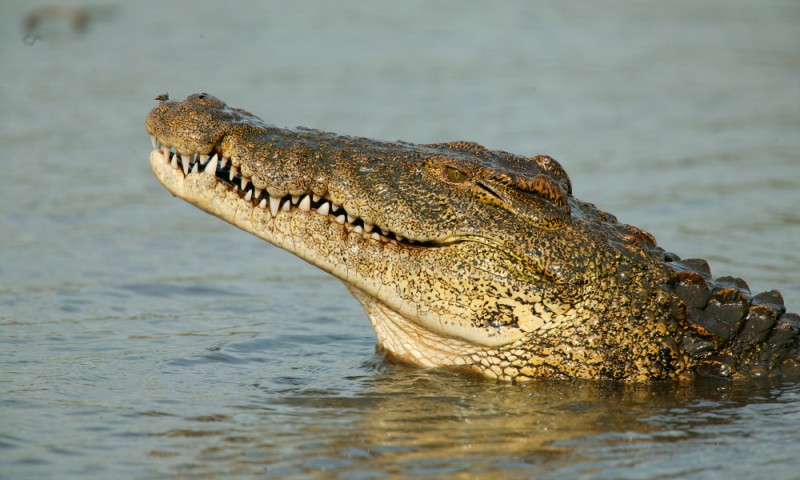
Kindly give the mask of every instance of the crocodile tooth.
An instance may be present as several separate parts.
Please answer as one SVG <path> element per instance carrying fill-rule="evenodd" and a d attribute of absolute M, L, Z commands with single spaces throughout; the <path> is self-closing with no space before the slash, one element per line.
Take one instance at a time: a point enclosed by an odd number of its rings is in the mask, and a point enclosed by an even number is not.
<path fill-rule="evenodd" d="M 346 219 L 345 215 L 343 214 L 341 214 L 335 218 L 336 222 L 340 224 L 344 224 Z"/>
<path fill-rule="evenodd" d="M 299 203 L 299 206 L 298 206 L 301 211 L 310 211 L 311 203 L 311 199 L 310 195 L 307 195 L 303 196 Z"/>
<path fill-rule="evenodd" d="M 194 174 L 198 173 L 199 167 L 199 162 L 195 162 L 192 166 L 191 171 L 192 174 Z"/>
<path fill-rule="evenodd" d="M 154 149 L 157 148 L 157 141 L 155 136 L 154 135 L 150 135 L 151 142 L 152 146 Z"/>
<path fill-rule="evenodd" d="M 247 190 L 247 192 L 244 198 L 247 202 L 251 201 L 253 193 L 253 190 L 251 189 L 249 190 Z"/>
<path fill-rule="evenodd" d="M 364 222 L 364 231 L 369 232 L 373 231 L 374 225 L 370 224 L 371 223 Z"/>
<path fill-rule="evenodd" d="M 229 173 L 229 180 L 232 181 L 238 172 L 238 167 L 231 165 Z"/>
<path fill-rule="evenodd" d="M 290 211 L 291 207 L 291 204 L 289 200 L 287 200 L 282 204 L 281 209 L 281 211 L 286 211 L 286 212 Z"/>
<path fill-rule="evenodd" d="M 177 154 L 172 157 L 172 159 L 171 164 L 172 168 L 178 169 L 178 159 Z"/>
<path fill-rule="evenodd" d="M 312 196 L 312 200 L 315 204 L 317 202 L 322 198 L 319 195 L 313 194 Z"/>
<path fill-rule="evenodd" d="M 291 202 L 293 205 L 297 205 L 300 197 L 299 195 L 292 195 L 291 198 Z"/>
<path fill-rule="evenodd" d="M 185 175 L 188 175 L 190 167 L 192 162 L 191 161 L 192 157 L 191 155 L 187 155 L 181 154 L 181 163 Z"/>
<path fill-rule="evenodd" d="M 363 233 L 363 229 L 361 225 L 356 225 L 353 230 L 355 230 L 353 231 L 360 234 Z"/>
<path fill-rule="evenodd" d="M 163 145 L 161 146 L 162 154 L 163 154 L 165 158 L 167 163 L 170 163 L 170 148 L 167 147 Z"/>
<path fill-rule="evenodd" d="M 377 240 L 381 240 L 381 235 L 376 232 L 373 232 L 371 236 L 372 239 Z"/>
<path fill-rule="evenodd" d="M 348 214 L 347 215 L 347 219 L 348 223 L 354 223 L 357 219 L 357 217 L 353 217 L 352 215 Z"/>
<path fill-rule="evenodd" d="M 241 189 L 243 192 L 246 188 L 250 180 L 245 177 L 243 175 L 241 178 Z"/>
<path fill-rule="evenodd" d="M 261 195 L 263 191 L 262 189 L 256 188 L 254 186 L 254 198 L 258 199 Z"/>
<path fill-rule="evenodd" d="M 259 202 L 258 207 L 262 209 L 266 209 L 266 204 L 267 200 L 268 199 L 264 198 Z"/>
<path fill-rule="evenodd" d="M 338 211 L 341 207 L 341 206 L 336 204 L 332 202 L 331 201 L 332 205 L 331 211 L 334 212 Z"/>
<path fill-rule="evenodd" d="M 405 238 L 401 235 L 397 233 L 395 233 L 395 236 L 398 241 L 403 241 L 404 239 Z"/>
<path fill-rule="evenodd" d="M 204 171 L 207 174 L 211 176 L 215 176 L 218 162 L 218 156 L 215 154 L 210 160 Z"/>
<path fill-rule="evenodd" d="M 199 162 L 201 165 L 205 165 L 208 162 L 209 158 L 208 154 L 203 154 L 199 155 Z"/>
<path fill-rule="evenodd" d="M 220 164 L 222 168 L 225 168 L 227 165 L 230 159 L 226 157 L 223 156 Z"/>
<path fill-rule="evenodd" d="M 330 211 L 330 202 L 325 202 L 317 209 L 317 213 L 321 215 L 328 215 Z"/>
<path fill-rule="evenodd" d="M 271 196 L 269 197 L 270 209 L 271 213 L 274 218 L 277 214 L 280 206 L 280 197 Z"/>

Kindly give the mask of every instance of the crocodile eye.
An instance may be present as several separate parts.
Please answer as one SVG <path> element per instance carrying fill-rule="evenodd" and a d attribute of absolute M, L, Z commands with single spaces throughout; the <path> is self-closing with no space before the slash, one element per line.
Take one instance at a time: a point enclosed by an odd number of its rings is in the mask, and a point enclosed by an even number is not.
<path fill-rule="evenodd" d="M 467 174 L 457 169 L 448 166 L 444 168 L 445 175 L 448 181 L 452 183 L 462 183 L 466 182 L 469 178 Z"/>

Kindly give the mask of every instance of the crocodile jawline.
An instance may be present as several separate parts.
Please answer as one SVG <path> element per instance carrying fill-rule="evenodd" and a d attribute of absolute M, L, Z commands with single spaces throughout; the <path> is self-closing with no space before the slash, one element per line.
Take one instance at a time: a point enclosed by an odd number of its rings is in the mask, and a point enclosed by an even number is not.
<path fill-rule="evenodd" d="M 164 146 L 158 138 L 151 137 L 154 153 L 163 155 L 165 163 L 170 165 L 177 172 L 182 172 L 184 176 L 195 174 L 213 175 L 216 180 L 238 194 L 241 198 L 250 203 L 252 207 L 270 211 L 273 218 L 281 212 L 296 214 L 300 212 L 315 212 L 320 215 L 328 216 L 332 222 L 344 226 L 350 233 L 362 235 L 365 239 L 417 248 L 440 248 L 466 241 L 474 241 L 490 245 L 497 244 L 489 238 L 461 235 L 439 239 L 417 240 L 406 238 L 385 228 L 365 222 L 362 218 L 349 214 L 342 205 L 337 205 L 326 195 L 317 195 L 312 192 L 295 195 L 272 196 L 265 190 L 255 188 L 250 179 L 242 175 L 229 159 L 217 152 L 211 156 L 204 154 L 193 153 L 189 155 L 180 154 L 173 148 Z"/>

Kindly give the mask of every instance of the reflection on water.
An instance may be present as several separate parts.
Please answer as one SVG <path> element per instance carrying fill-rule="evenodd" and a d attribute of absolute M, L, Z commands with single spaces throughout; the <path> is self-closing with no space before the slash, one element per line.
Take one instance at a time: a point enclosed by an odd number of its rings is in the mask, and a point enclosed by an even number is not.
<path fill-rule="evenodd" d="M 781 418 L 800 415 L 799 388 L 767 383 L 733 384 L 709 381 L 688 385 L 627 386 L 614 383 L 572 382 L 546 382 L 514 387 L 432 372 L 391 368 L 389 372 L 358 380 L 362 389 L 353 396 L 310 387 L 288 386 L 280 391 L 258 389 L 236 408 L 238 419 L 222 416 L 186 418 L 184 424 L 157 434 L 166 448 L 148 453 L 156 458 L 189 457 L 193 460 L 180 468 L 189 475 L 269 474 L 274 476 L 320 474 L 354 478 L 364 475 L 385 478 L 419 475 L 424 477 L 505 478 L 543 474 L 553 477 L 595 476 L 650 463 L 650 472 L 669 471 L 671 476 L 681 477 L 709 469 L 707 458 L 714 457 L 719 464 L 706 474 L 756 475 L 766 465 L 797 464 L 788 452 L 755 447 L 746 456 L 758 462 L 746 464 L 737 456 L 735 445 L 720 445 L 720 435 L 748 434 L 755 425 L 770 430 L 762 436 L 773 439 L 794 435 L 780 426 Z M 793 471 L 786 465 L 785 478 Z"/>
<path fill-rule="evenodd" d="M 88 6 L 72 1 L 55 2 L 89 15 L 80 32 L 56 16 L 43 17 L 32 32 L 24 31 L 24 19 L 39 3 L 4 2 L 0 19 L 0 144 L 4 152 L 0 180 L 0 478 L 218 478 L 222 477 L 461 478 L 796 478 L 800 467 L 800 389 L 777 381 L 636 386 L 586 382 L 539 382 L 517 387 L 450 374 L 386 365 L 374 353 L 375 338 L 360 307 L 340 284 L 320 271 L 170 197 L 151 175 L 143 119 L 157 95 L 168 91 L 174 99 L 205 90 L 279 125 L 305 125 L 344 133 L 421 143 L 465 139 L 522 154 L 550 154 L 565 165 L 577 195 L 654 234 L 660 244 L 684 257 L 708 257 L 716 274 L 742 276 L 756 292 L 779 287 L 792 310 L 800 309 L 797 240 L 800 236 L 800 109 L 800 2 L 778 0 L 653 3 L 625 0 L 575 5 L 563 2 L 467 2 L 463 0 L 384 2 L 174 2 L 97 0 Z"/>

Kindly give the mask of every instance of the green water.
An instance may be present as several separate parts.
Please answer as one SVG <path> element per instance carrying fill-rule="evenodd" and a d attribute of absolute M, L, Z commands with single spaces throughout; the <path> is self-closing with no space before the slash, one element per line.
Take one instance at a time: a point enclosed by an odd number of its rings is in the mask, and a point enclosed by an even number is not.
<path fill-rule="evenodd" d="M 654 234 L 661 245 L 685 257 L 708 258 L 716 275 L 741 275 L 755 291 L 780 288 L 791 310 L 800 308 L 800 8 L 796 1 L 706 2 L 357 2 L 92 2 L 87 30 L 76 33 L 60 20 L 45 21 L 34 36 L 25 37 L 21 20 L 38 2 L 6 2 L 0 9 L 0 142 L 3 154 L 0 182 L 0 478 L 572 478 L 797 478 L 800 466 L 800 385 L 777 381 L 641 386 L 586 382 L 543 382 L 517 387 L 385 364 L 374 353 L 374 336 L 360 307 L 337 281 L 295 258 L 171 197 L 150 174 L 144 117 L 161 92 L 176 98 L 204 90 L 278 125 L 303 125 L 350 134 L 420 143 L 464 139 L 522 154 L 547 153 L 563 163 L 579 196 Z"/>

